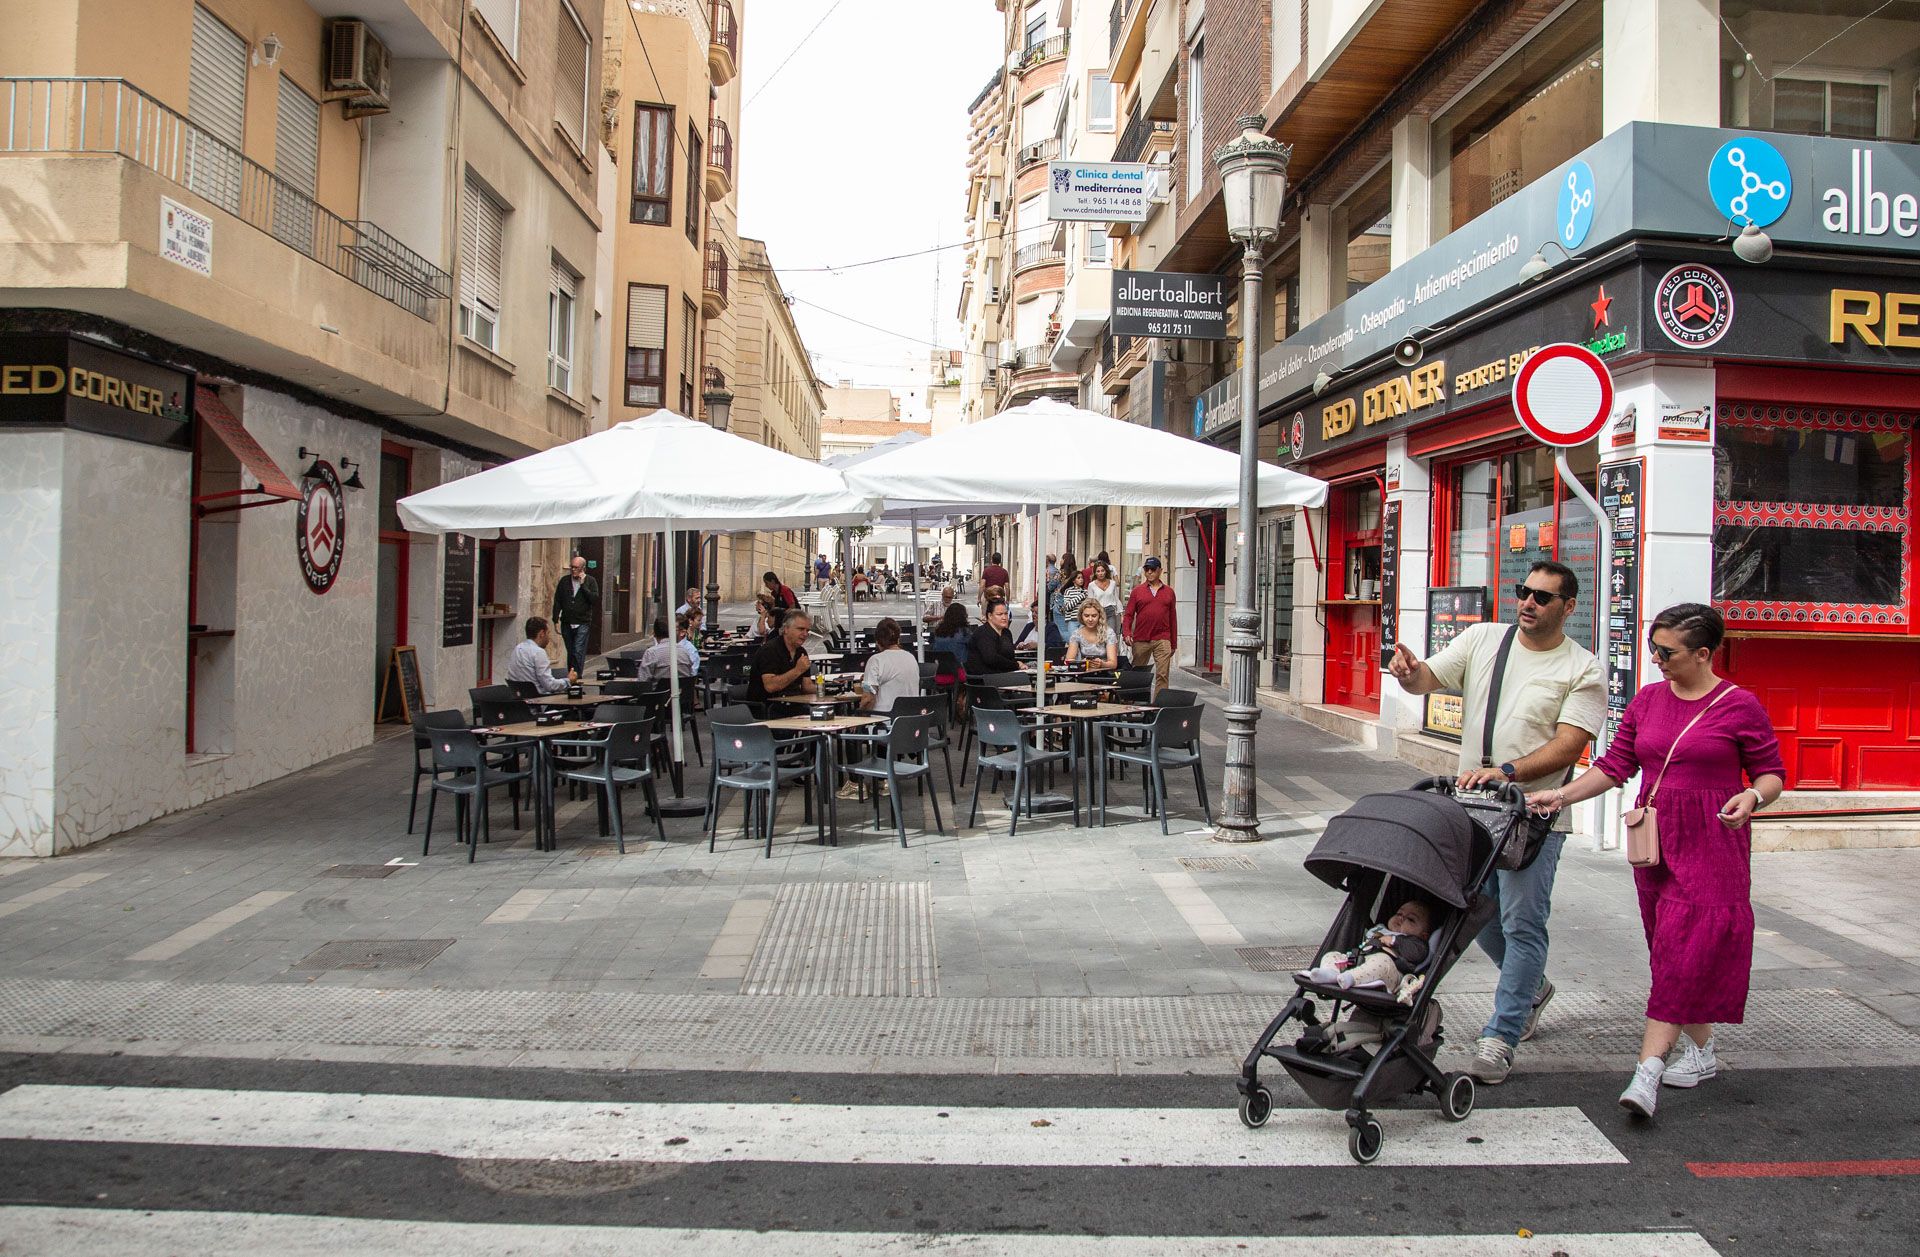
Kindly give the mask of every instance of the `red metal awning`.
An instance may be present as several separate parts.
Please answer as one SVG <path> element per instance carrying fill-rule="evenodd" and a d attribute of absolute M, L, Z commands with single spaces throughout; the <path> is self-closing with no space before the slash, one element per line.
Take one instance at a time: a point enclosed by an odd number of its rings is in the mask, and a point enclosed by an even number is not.
<path fill-rule="evenodd" d="M 215 390 L 204 385 L 195 385 L 195 413 L 203 424 L 240 463 L 246 474 L 258 482 L 258 489 L 243 489 L 194 498 L 204 513 L 300 500 L 301 492 L 220 398 Z M 233 498 L 251 499 L 217 507 L 206 507 L 207 502 Z"/>

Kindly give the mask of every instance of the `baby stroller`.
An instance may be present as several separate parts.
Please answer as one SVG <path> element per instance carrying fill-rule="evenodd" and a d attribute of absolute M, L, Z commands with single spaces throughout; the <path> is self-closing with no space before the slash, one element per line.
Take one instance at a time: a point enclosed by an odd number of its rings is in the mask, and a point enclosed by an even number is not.
<path fill-rule="evenodd" d="M 1444 976 L 1493 914 L 1493 905 L 1478 893 L 1507 841 L 1523 827 L 1527 812 L 1521 789 L 1509 783 L 1490 793 L 1457 792 L 1451 778 L 1430 777 L 1409 790 L 1366 796 L 1332 821 L 1304 864 L 1310 872 L 1348 895 L 1317 953 L 1356 948 L 1369 928 L 1416 894 L 1434 906 L 1427 959 L 1414 972 L 1421 979 L 1409 1002 L 1401 1003 L 1394 990 L 1344 989 L 1295 976 L 1296 994 L 1264 1031 L 1244 1061 L 1238 1085 L 1240 1118 L 1251 1129 L 1264 1125 L 1272 1113 L 1272 1094 L 1258 1077 L 1263 1058 L 1275 1059 L 1311 1099 L 1322 1108 L 1345 1111 L 1351 1157 L 1365 1165 L 1379 1158 L 1385 1136 L 1367 1106 L 1411 1093 L 1432 1092 L 1450 1122 L 1467 1119 L 1475 1102 L 1475 1081 L 1469 1073 L 1442 1073 L 1434 1059 L 1443 1042 L 1441 1006 L 1433 998 Z M 1297 1018 L 1302 1030 L 1290 1043 L 1275 1044 L 1283 1029 Z M 1332 1006 L 1323 1023 L 1317 1012 L 1322 1001 Z"/>

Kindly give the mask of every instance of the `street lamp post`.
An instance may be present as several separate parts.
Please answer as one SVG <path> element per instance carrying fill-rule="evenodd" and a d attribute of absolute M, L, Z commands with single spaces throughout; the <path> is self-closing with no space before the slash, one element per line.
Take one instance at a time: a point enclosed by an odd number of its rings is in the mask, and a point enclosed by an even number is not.
<path fill-rule="evenodd" d="M 713 381 L 701 397 L 708 421 L 717 431 L 724 432 L 728 430 L 731 406 L 735 396 L 721 382 Z M 705 605 L 710 616 L 717 620 L 721 592 L 718 577 L 718 532 L 711 536 L 710 556 L 705 589 Z"/>
<path fill-rule="evenodd" d="M 1220 171 L 1229 236 L 1243 247 L 1240 311 L 1241 351 L 1239 413 L 1240 483 L 1235 602 L 1228 618 L 1229 673 L 1226 713 L 1228 728 L 1222 802 L 1214 838 L 1226 842 L 1259 841 L 1255 783 L 1255 731 L 1260 714 L 1255 695 L 1260 619 L 1254 600 L 1255 539 L 1258 522 L 1258 354 L 1265 250 L 1277 239 L 1291 147 L 1265 136 L 1266 118 L 1254 114 L 1237 121 L 1237 135 L 1218 150 L 1213 160 Z"/>

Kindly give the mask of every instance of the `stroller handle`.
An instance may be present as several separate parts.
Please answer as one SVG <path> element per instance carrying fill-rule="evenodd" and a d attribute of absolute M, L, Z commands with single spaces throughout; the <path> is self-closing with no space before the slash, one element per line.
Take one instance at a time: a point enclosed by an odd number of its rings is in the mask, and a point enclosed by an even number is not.
<path fill-rule="evenodd" d="M 1528 811 L 1524 792 L 1517 783 L 1509 781 L 1500 784 L 1494 791 L 1496 797 L 1507 810 L 1517 815 L 1523 815 Z M 1414 785 L 1413 789 L 1446 794 L 1451 797 L 1458 793 L 1456 778 L 1441 775 L 1435 775 L 1423 779 Z"/>

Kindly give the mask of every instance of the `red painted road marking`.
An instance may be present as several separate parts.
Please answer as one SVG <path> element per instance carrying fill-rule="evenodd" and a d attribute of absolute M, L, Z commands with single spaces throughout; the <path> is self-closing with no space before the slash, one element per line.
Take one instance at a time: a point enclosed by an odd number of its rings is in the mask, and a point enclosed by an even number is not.
<path fill-rule="evenodd" d="M 1920 1175 L 1920 1159 L 1879 1159 L 1867 1160 L 1780 1162 L 1689 1162 L 1686 1168 L 1698 1178 L 1748 1178 L 1890 1176 Z"/>

